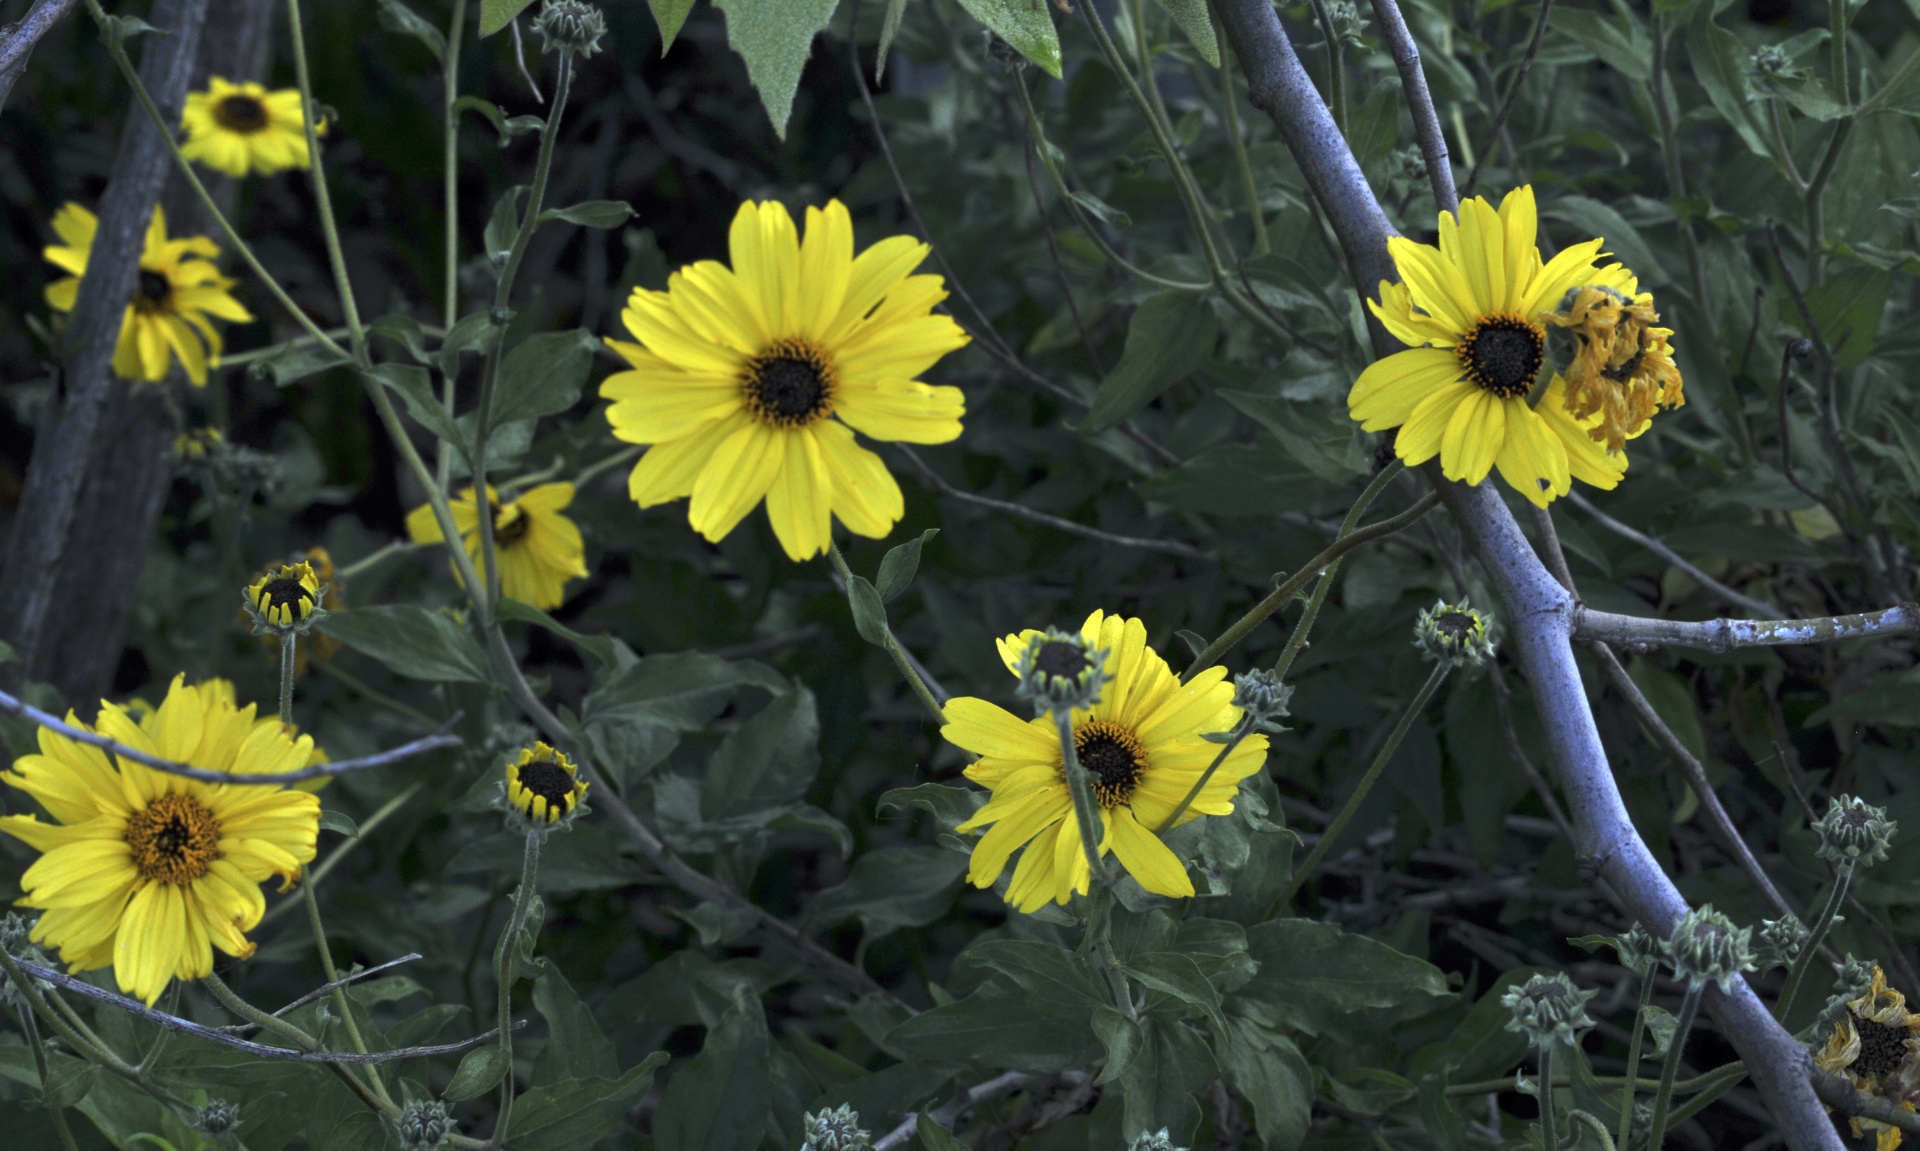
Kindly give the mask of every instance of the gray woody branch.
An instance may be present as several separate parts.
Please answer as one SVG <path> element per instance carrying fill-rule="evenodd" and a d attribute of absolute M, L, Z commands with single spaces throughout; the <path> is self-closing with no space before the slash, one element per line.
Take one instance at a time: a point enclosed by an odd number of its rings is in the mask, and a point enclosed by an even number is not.
<path fill-rule="evenodd" d="M 16 715 L 77 742 L 103 750 L 162 772 L 212 784 L 281 785 L 317 778 L 337 776 L 387 766 L 436 750 L 461 746 L 464 741 L 444 730 L 375 755 L 312 766 L 285 773 L 240 773 L 209 770 L 171 761 L 121 743 L 109 737 L 66 722 L 11 695 L 0 690 L 0 713 Z M 458 714 L 447 725 L 458 720 Z"/>
<path fill-rule="evenodd" d="M 24 73 L 30 54 L 39 41 L 77 4 L 78 0 L 37 0 L 32 9 L 19 21 L 0 29 L 0 107 L 4 105 L 19 77 Z"/>
<path fill-rule="evenodd" d="M 1491 483 L 1472 487 L 1445 481 L 1433 465 L 1428 473 L 1488 573 L 1505 608 L 1515 658 L 1532 686 L 1547 742 L 1574 821 L 1577 855 L 1587 872 L 1605 879 L 1630 914 L 1664 936 L 1688 906 L 1635 830 L 1610 770 L 1573 654 L 1574 599 L 1543 567 Z M 1289 41 L 1270 0 L 1215 0 L 1219 18 L 1248 79 L 1250 101 L 1271 117 L 1299 165 L 1364 288 L 1396 276 L 1385 243 L 1393 232 L 1365 178 Z M 1708 1003 L 1724 1034 L 1743 1058 L 1790 1147 L 1800 1151 L 1844 1148 L 1809 1080 L 1810 1061 L 1804 1049 L 1777 1022 L 1743 982 L 1731 995 L 1710 994 Z M 1372 328 L 1378 354 L 1399 350 L 1376 324 Z"/>
<path fill-rule="evenodd" d="M 1909 603 L 1878 611 L 1826 617 L 1779 620 L 1744 620 L 1721 618 L 1698 621 L 1645 618 L 1600 611 L 1581 606 L 1575 607 L 1572 618 L 1575 638 L 1613 643 L 1670 645 L 1722 653 L 1745 647 L 1810 645 L 1854 638 L 1920 634 L 1920 605 Z"/>

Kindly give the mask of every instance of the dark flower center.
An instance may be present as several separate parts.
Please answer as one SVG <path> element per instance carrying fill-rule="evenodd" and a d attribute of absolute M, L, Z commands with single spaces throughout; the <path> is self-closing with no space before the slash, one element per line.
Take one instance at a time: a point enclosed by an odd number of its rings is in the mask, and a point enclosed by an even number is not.
<path fill-rule="evenodd" d="M 1083 649 L 1069 642 L 1051 641 L 1043 644 L 1034 661 L 1035 669 L 1044 674 L 1069 680 L 1076 680 L 1087 669 L 1089 662 Z"/>
<path fill-rule="evenodd" d="M 1096 719 L 1083 725 L 1073 734 L 1079 764 L 1091 774 L 1094 796 L 1104 810 L 1128 803 L 1147 765 L 1146 750 L 1131 730 L 1119 724 Z"/>
<path fill-rule="evenodd" d="M 238 133 L 249 134 L 258 132 L 268 127 L 269 119 L 266 107 L 259 99 L 248 95 L 237 94 L 224 97 L 214 105 L 213 116 L 221 126 Z"/>
<path fill-rule="evenodd" d="M 173 300 L 173 286 L 169 277 L 163 272 L 142 268 L 138 274 L 135 293 L 131 301 L 135 310 L 143 314 L 161 313 L 170 310 Z"/>
<path fill-rule="evenodd" d="M 292 577 L 280 577 L 268 581 L 260 593 L 263 609 L 288 607 L 296 617 L 302 614 L 300 606 L 303 602 L 312 600 L 312 593 L 300 579 Z"/>
<path fill-rule="evenodd" d="M 219 826 L 212 813 L 200 802 L 185 795 L 163 795 L 129 817 L 124 835 L 137 870 L 148 880 L 187 886 L 206 872 L 218 855 Z"/>
<path fill-rule="evenodd" d="M 535 760 L 518 767 L 518 780 L 523 789 L 546 800 L 550 809 L 563 813 L 569 810 L 573 802 L 574 776 L 556 762 L 548 760 Z"/>
<path fill-rule="evenodd" d="M 531 525 L 530 520 L 525 511 L 516 505 L 511 508 L 513 513 L 511 519 L 495 504 L 495 544 L 501 547 L 509 547 L 519 543 L 527 535 Z"/>
<path fill-rule="evenodd" d="M 1495 315 L 1482 318 L 1454 349 L 1469 380 L 1502 399 L 1523 397 L 1530 392 L 1544 362 L 1544 336 L 1539 327 L 1517 316 Z"/>
<path fill-rule="evenodd" d="M 1433 626 L 1447 638 L 1457 640 L 1465 638 L 1473 632 L 1476 622 L 1473 616 L 1463 612 L 1445 612 L 1433 618 Z"/>
<path fill-rule="evenodd" d="M 1875 1081 L 1881 1080 L 1898 1069 L 1907 1056 L 1906 1040 L 1909 1034 L 1906 1029 L 1883 1024 L 1856 1014 L 1853 1021 L 1861 1042 L 1860 1054 L 1847 1071 L 1856 1076 Z"/>
<path fill-rule="evenodd" d="M 835 382 L 833 373 L 823 354 L 810 342 L 798 339 L 784 339 L 775 342 L 764 352 L 749 361 L 744 379 L 746 404 L 751 413 L 763 422 L 781 428 L 792 429 L 809 426 L 831 413 Z"/>

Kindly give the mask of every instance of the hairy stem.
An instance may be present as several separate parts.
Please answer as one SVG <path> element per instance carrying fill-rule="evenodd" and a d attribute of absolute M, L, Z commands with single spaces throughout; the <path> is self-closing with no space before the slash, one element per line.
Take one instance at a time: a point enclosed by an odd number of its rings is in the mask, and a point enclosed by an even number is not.
<path fill-rule="evenodd" d="M 1658 1151 L 1662 1148 L 1668 1123 L 1674 1084 L 1685 1044 L 1698 1012 L 1705 987 L 1705 980 L 1690 984 L 1684 996 L 1676 1021 L 1675 1029 L 1662 1068 L 1659 1086 L 1655 1096 L 1647 1146 L 1648 1151 Z"/>
<path fill-rule="evenodd" d="M 1615 1146 L 1622 1151 L 1627 1148 L 1630 1135 L 1634 1103 L 1644 1040 L 1647 1010 L 1652 1000 L 1655 983 L 1656 964 L 1648 959 L 1645 972 L 1641 977 L 1641 989 L 1627 1052 L 1627 1059 L 1621 1097 L 1619 1127 Z"/>
<path fill-rule="evenodd" d="M 1791 966 L 1774 1008 L 1774 1017 L 1784 1023 L 1812 964 L 1843 903 L 1854 872 L 1854 864 L 1850 861 L 1839 865 L 1827 900 L 1811 927 L 1811 932 Z"/>
<path fill-rule="evenodd" d="M 528 920 L 530 908 L 537 897 L 535 890 L 543 833 L 531 830 L 526 833 L 520 882 L 513 899 L 513 910 L 496 946 L 494 957 L 494 968 L 496 979 L 496 1024 L 499 1030 L 499 1044 L 508 1070 L 501 1083 L 498 1117 L 487 1145 L 492 1149 L 503 1145 L 508 1135 L 514 1099 L 514 1079 L 511 1069 L 513 1052 L 511 1018 L 511 996 L 516 974 L 518 939 Z"/>

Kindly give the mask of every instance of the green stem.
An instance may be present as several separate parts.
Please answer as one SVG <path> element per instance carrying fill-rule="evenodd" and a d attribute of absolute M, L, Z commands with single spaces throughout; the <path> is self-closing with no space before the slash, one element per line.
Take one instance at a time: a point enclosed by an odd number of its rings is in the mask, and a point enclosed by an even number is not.
<path fill-rule="evenodd" d="M 395 540 L 359 560 L 338 569 L 336 573 L 337 579 L 343 582 L 358 577 L 393 556 L 420 549 L 425 546 L 408 540 Z"/>
<path fill-rule="evenodd" d="M 1655 986 L 1655 966 L 1649 961 L 1644 975 L 1628 1050 L 1620 1107 L 1620 1116 L 1616 1146 L 1621 1151 L 1626 1150 L 1631 1133 L 1631 1125 L 1639 1068 L 1641 1062 L 1647 1013 Z"/>
<path fill-rule="evenodd" d="M 514 1081 L 511 1069 L 512 1054 L 511 995 L 515 980 L 518 939 L 527 922 L 534 899 L 542 836 L 540 832 L 530 831 L 526 834 L 520 883 L 513 898 L 513 910 L 495 948 L 494 965 L 497 986 L 496 1015 L 500 1047 L 509 1069 L 502 1082 L 498 1118 L 487 1146 L 498 1149 L 508 1136 L 514 1098 Z"/>
<path fill-rule="evenodd" d="M 1111 937 L 1112 908 L 1113 894 L 1110 885 L 1101 885 L 1091 890 L 1087 929 L 1104 971 L 1116 1007 L 1128 1020 L 1137 1020 L 1139 1016 L 1126 976 L 1120 965 Z"/>
<path fill-rule="evenodd" d="M 944 724 L 945 716 L 943 707 L 894 635 L 889 624 L 883 619 L 883 648 L 935 722 Z M 854 576 L 837 544 L 830 540 L 828 547 L 829 559 L 850 595 Z"/>
<path fill-rule="evenodd" d="M 1274 669 L 1276 675 L 1285 680 L 1298 656 L 1306 646 L 1319 613 L 1329 595 L 1341 565 L 1337 558 L 1326 566 Z M 1400 467 L 1398 460 L 1371 482 L 1342 525 L 1341 536 L 1351 536 L 1359 514 L 1363 512 L 1371 499 L 1367 492 L 1377 493 Z M 1437 500 L 1438 492 L 1433 492 L 1428 495 Z"/>
<path fill-rule="evenodd" d="M 1774 1018 L 1784 1023 L 1820 947 L 1828 933 L 1845 898 L 1855 867 L 1850 861 L 1838 866 L 1832 889 L 1806 941 L 1792 964 L 1774 1008 Z"/>
<path fill-rule="evenodd" d="M 318 1040 L 290 1021 L 257 1008 L 239 996 L 215 973 L 211 973 L 202 980 L 203 984 L 228 1011 L 251 1023 L 292 1043 L 300 1050 L 309 1052 L 320 1050 L 321 1046 Z"/>
<path fill-rule="evenodd" d="M 1344 54 L 1342 45 L 1336 33 L 1324 0 L 1308 0 L 1326 41 L 1328 56 L 1328 107 L 1342 136 L 1348 136 L 1348 110 L 1344 82 Z"/>
<path fill-rule="evenodd" d="M 1540 1119 L 1544 1151 L 1558 1151 L 1559 1143 L 1557 1121 L 1554 1103 L 1554 1089 L 1552 1069 L 1554 1049 L 1559 1041 L 1551 1036 L 1538 1052 L 1538 1076 Z"/>
<path fill-rule="evenodd" d="M 1090 887 L 1098 885 L 1103 873 L 1099 851 L 1099 822 L 1095 812 L 1086 772 L 1079 763 L 1071 712 L 1053 712 L 1063 763 L 1063 767 L 1072 800 L 1079 836 L 1090 871 Z"/>
<path fill-rule="evenodd" d="M 280 723 L 284 729 L 291 729 L 293 725 L 292 707 L 298 633 L 292 630 L 280 634 L 280 675 L 278 705 Z"/>
<path fill-rule="evenodd" d="M 1225 47 L 1225 39 L 1211 2 L 1209 7 L 1217 44 L 1221 45 L 1220 77 L 1225 124 L 1236 164 L 1247 199 L 1254 240 L 1252 251 L 1256 257 L 1270 252 L 1270 242 L 1256 180 L 1252 171 L 1238 111 L 1232 64 L 1232 52 Z"/>
<path fill-rule="evenodd" d="M 440 721 L 422 711 L 378 691 L 356 676 L 336 666 L 332 659 L 322 661 L 310 661 L 310 667 L 315 668 L 322 674 L 335 680 L 365 699 L 429 728 L 438 726 Z"/>
<path fill-rule="evenodd" d="M 1824 274 L 1824 193 L 1852 131 L 1856 117 L 1846 116 L 1836 123 L 1818 167 L 1805 192 L 1805 216 L 1807 232 L 1807 269 L 1809 290 L 1819 286 Z M 1833 0 L 1836 7 L 1841 6 L 1845 0 Z"/>
<path fill-rule="evenodd" d="M 1271 919 L 1281 912 L 1320 863 L 1354 817 L 1370 791 L 1388 764 L 1416 718 L 1423 713 L 1425 707 L 1449 672 L 1451 666 L 1445 662 L 1436 664 L 1427 679 L 1403 713 L 1357 786 L 1299 868 L 1295 870 L 1287 886 L 1271 905 L 1264 918 Z"/>
<path fill-rule="evenodd" d="M 340 984 L 340 974 L 332 958 L 318 906 L 313 879 L 310 875 L 301 884 L 311 930 L 327 984 Z M 344 986 L 335 986 L 331 993 L 335 1008 L 341 1017 L 356 1052 L 364 1055 L 369 1052 L 354 1015 Z M 383 1101 L 391 1104 L 391 1097 L 385 1088 L 378 1065 L 366 1065 L 365 1071 L 373 1089 Z"/>
<path fill-rule="evenodd" d="M 310 160 L 309 168 L 324 242 L 335 281 L 336 290 L 356 360 L 363 364 L 369 363 L 365 336 L 345 259 L 323 166 L 316 123 L 317 119 L 299 0 L 286 0 L 291 45 L 297 83 L 302 99 L 303 127 Z"/>
<path fill-rule="evenodd" d="M 326 858 L 308 872 L 305 885 L 318 886 L 353 848 L 363 841 L 421 790 L 424 784 L 417 782 L 391 798 L 366 819 L 358 823 L 358 834 L 336 845 Z M 261 927 L 270 923 L 294 905 L 293 901 L 281 900 L 267 910 L 261 921 Z"/>
<path fill-rule="evenodd" d="M 28 1041 L 43 1094 L 48 1084 L 49 1065 L 34 1013 L 30 1006 L 18 1006 L 16 1012 L 21 1029 Z M 65 1107 L 49 1106 L 47 1112 L 65 1151 L 78 1151 L 77 1145 L 66 1119 Z"/>
<path fill-rule="evenodd" d="M 1744 1062 L 1736 1061 L 1724 1065 L 1689 1082 L 1699 1085 L 1691 1098 L 1681 1106 L 1675 1108 L 1669 1118 L 1669 1126 L 1676 1127 L 1684 1123 L 1739 1083 L 1747 1076 Z"/>
<path fill-rule="evenodd" d="M 1833 90 L 1842 105 L 1852 103 L 1847 46 L 1849 6 L 1848 0 L 1829 0 L 1831 30 L 1830 47 Z"/>
<path fill-rule="evenodd" d="M 1155 834 L 1163 834 L 1175 826 L 1201 792 L 1224 761 L 1252 730 L 1253 720 L 1251 714 L 1243 714 L 1227 741 L 1207 768 L 1191 787 L 1174 810 L 1155 830 Z"/>
<path fill-rule="evenodd" d="M 443 72 L 443 289 L 442 312 L 445 326 L 450 330 L 459 318 L 458 254 L 459 250 L 458 141 L 460 117 L 456 104 L 459 94 L 459 58 L 464 34 L 467 0 L 454 0 L 447 33 Z M 438 488 L 445 491 L 451 478 L 452 445 L 442 440 L 437 446 L 435 473 Z M 442 375 L 442 403 L 449 417 L 455 414 L 457 372 Z"/>
<path fill-rule="evenodd" d="M 573 53 L 564 50 L 558 53 L 558 73 L 555 96 L 542 130 L 534 175 L 524 212 L 496 286 L 493 309 L 494 322 L 505 325 L 513 285 L 530 241 L 539 224 L 552 167 L 554 147 L 571 87 Z M 487 502 L 488 511 L 477 518 L 488 600 L 490 604 L 501 596 L 491 503 L 485 500 L 488 446 L 493 429 L 493 407 L 504 340 L 494 340 L 486 357 L 477 409 L 473 451 L 473 475 L 476 504 Z M 490 614 L 482 622 L 490 622 Z"/>
<path fill-rule="evenodd" d="M 1686 1040 L 1697 1015 L 1705 986 L 1705 980 L 1690 984 L 1684 996 L 1671 1041 L 1665 1058 L 1655 1099 L 1647 1146 L 1648 1151 L 1661 1151 L 1669 1121 L 1669 1113 L 1674 1085 Z"/>
<path fill-rule="evenodd" d="M 1880 106 L 1893 94 L 1899 91 L 1920 65 L 1920 49 L 1916 49 L 1896 73 L 1856 110 L 1854 119 L 1862 119 L 1879 110 Z"/>

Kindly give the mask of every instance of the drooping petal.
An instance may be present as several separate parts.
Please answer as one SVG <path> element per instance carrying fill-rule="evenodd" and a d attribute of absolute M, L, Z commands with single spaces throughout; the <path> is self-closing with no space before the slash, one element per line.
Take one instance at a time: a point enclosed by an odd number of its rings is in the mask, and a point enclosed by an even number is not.
<path fill-rule="evenodd" d="M 1350 415 L 1361 422 L 1364 431 L 1377 431 L 1405 424 L 1419 404 L 1436 391 L 1461 380 L 1461 366 L 1453 351 L 1434 348 L 1411 348 L 1372 362 L 1360 375 L 1348 397 Z"/>

